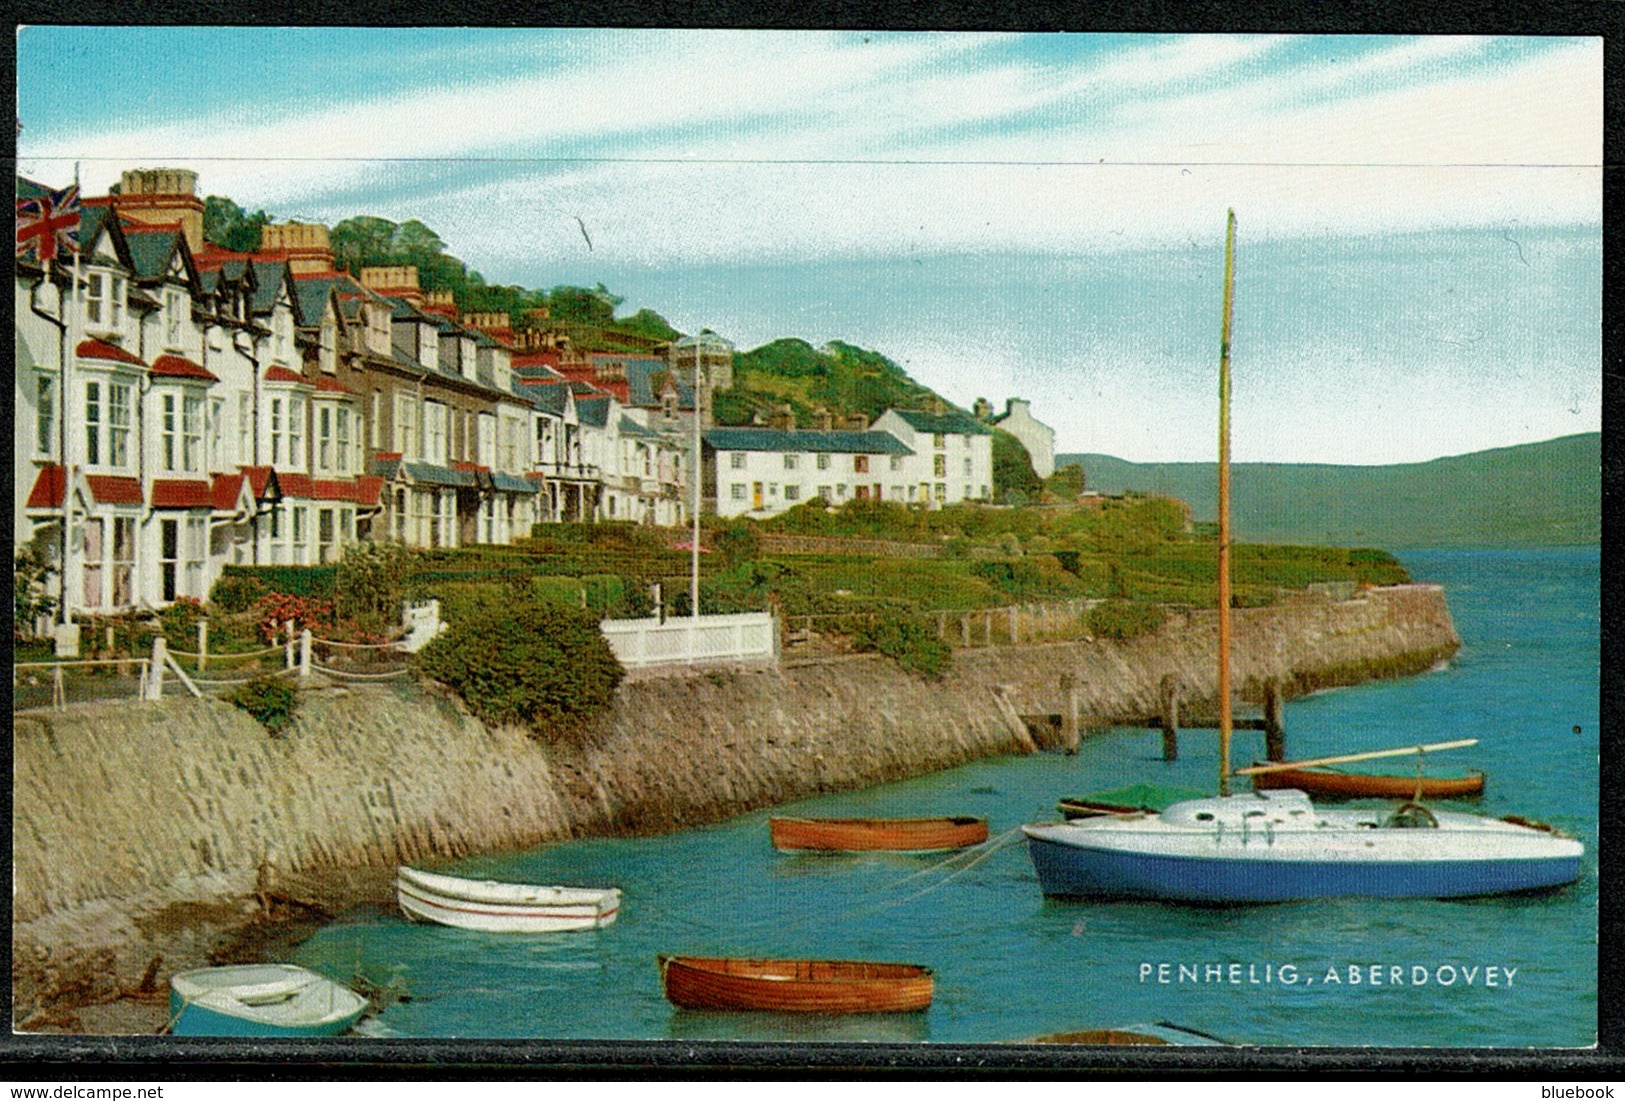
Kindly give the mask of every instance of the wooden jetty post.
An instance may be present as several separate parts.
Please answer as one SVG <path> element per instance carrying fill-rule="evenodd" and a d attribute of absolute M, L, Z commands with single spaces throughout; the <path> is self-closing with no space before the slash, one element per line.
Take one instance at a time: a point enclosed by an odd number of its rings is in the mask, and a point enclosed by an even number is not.
<path fill-rule="evenodd" d="M 1279 682 L 1273 678 L 1265 683 L 1264 719 L 1265 746 L 1266 759 L 1270 761 L 1285 761 L 1286 757 L 1282 691 Z"/>
<path fill-rule="evenodd" d="M 1177 681 L 1174 675 L 1170 674 L 1163 678 L 1160 687 L 1162 708 L 1161 721 L 1163 748 L 1163 759 L 1170 762 L 1176 760 L 1178 755 L 1179 701 Z"/>
<path fill-rule="evenodd" d="M 1079 746 L 1079 692 L 1076 678 L 1071 674 L 1063 674 L 1060 679 L 1060 686 L 1065 697 L 1062 713 L 1061 732 L 1062 744 L 1066 753 L 1075 755 Z"/>

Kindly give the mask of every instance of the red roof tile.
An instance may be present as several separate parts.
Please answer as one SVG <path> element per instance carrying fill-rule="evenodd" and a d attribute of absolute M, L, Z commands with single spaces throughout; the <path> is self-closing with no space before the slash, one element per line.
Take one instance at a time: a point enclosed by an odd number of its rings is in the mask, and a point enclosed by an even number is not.
<path fill-rule="evenodd" d="M 306 380 L 300 375 L 286 368 L 279 366 L 274 366 L 265 371 L 264 380 L 268 382 L 283 382 L 302 383 Z"/>
<path fill-rule="evenodd" d="M 210 482 L 200 479 L 157 479 L 152 482 L 152 507 L 157 508 L 212 508 L 214 504 L 213 492 Z"/>
<path fill-rule="evenodd" d="M 86 479 L 96 503 L 119 504 L 143 504 L 144 498 L 139 481 L 132 477 L 101 475 L 88 475 Z"/>
<path fill-rule="evenodd" d="M 317 391 L 340 393 L 355 396 L 356 392 L 338 382 L 336 379 L 323 375 L 317 381 L 315 387 Z"/>
<path fill-rule="evenodd" d="M 76 349 L 77 355 L 81 358 L 101 359 L 127 363 L 139 366 L 147 366 L 144 362 L 132 353 L 115 345 L 97 339 L 88 339 L 81 342 Z"/>
<path fill-rule="evenodd" d="M 273 468 L 269 466 L 244 466 L 241 471 L 249 480 L 251 491 L 256 499 L 266 499 L 268 495 L 267 491 L 269 483 L 273 480 L 274 472 Z M 280 491 L 280 479 L 277 485 Z"/>
<path fill-rule="evenodd" d="M 61 508 L 65 483 L 65 472 L 63 466 L 53 464 L 42 467 L 25 505 L 28 509 Z"/>
<path fill-rule="evenodd" d="M 245 475 L 241 472 L 233 474 L 219 474 L 214 477 L 211 489 L 213 509 L 222 512 L 235 512 Z"/>
<path fill-rule="evenodd" d="M 403 457 L 403 453 L 387 452 L 378 452 L 375 456 L 376 460 L 387 461 L 400 461 Z"/>
<path fill-rule="evenodd" d="M 190 378 L 214 382 L 218 382 L 219 378 L 202 366 L 188 359 L 173 355 L 165 355 L 157 358 L 151 366 L 150 374 L 156 376 Z"/>
<path fill-rule="evenodd" d="M 173 233 L 181 232 L 182 227 L 180 222 L 159 223 L 149 222 L 127 217 L 121 217 L 121 226 L 127 234 L 132 233 L 156 233 L 160 232 Z"/>
<path fill-rule="evenodd" d="M 359 505 L 373 505 L 377 504 L 384 480 L 381 476 L 364 475 L 356 478 L 355 499 Z"/>
<path fill-rule="evenodd" d="M 487 465 L 482 465 L 470 462 L 465 462 L 459 461 L 450 463 L 452 469 L 463 471 L 476 471 L 490 473 L 491 468 Z"/>
<path fill-rule="evenodd" d="M 277 479 L 285 497 L 293 497 L 310 498 L 314 497 L 313 479 L 307 474 L 291 472 L 287 473 L 277 472 Z"/>

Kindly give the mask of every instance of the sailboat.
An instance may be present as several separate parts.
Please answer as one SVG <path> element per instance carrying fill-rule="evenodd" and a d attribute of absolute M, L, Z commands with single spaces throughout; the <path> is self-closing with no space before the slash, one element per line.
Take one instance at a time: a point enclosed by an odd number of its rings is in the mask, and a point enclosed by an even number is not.
<path fill-rule="evenodd" d="M 1175 802 L 1159 811 L 1140 810 L 1022 827 L 1043 893 L 1049 897 L 1132 898 L 1200 904 L 1262 903 L 1344 896 L 1447 898 L 1505 894 L 1560 887 L 1579 878 L 1583 844 L 1541 823 L 1432 810 L 1415 801 L 1386 812 L 1318 808 L 1303 791 L 1288 789 L 1229 794 L 1231 732 L 1229 454 L 1230 345 L 1234 279 L 1235 215 L 1231 210 L 1227 221 L 1220 373 L 1219 466 L 1219 796 Z"/>

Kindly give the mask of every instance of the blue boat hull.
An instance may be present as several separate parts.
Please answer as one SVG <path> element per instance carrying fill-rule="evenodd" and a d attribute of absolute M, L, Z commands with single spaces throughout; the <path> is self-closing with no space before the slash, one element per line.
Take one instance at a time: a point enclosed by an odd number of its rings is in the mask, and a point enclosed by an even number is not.
<path fill-rule="evenodd" d="M 1029 853 L 1046 897 L 1149 899 L 1195 903 L 1265 903 L 1329 897 L 1455 898 L 1552 889 L 1576 880 L 1581 872 L 1579 855 L 1517 860 L 1470 860 L 1407 862 L 1296 861 L 1152 855 L 1084 848 L 1029 835 Z"/>
<path fill-rule="evenodd" d="M 278 1037 L 294 1038 L 336 1036 L 348 1031 L 364 1012 L 364 1006 L 351 1015 L 334 1020 L 313 1024 L 283 1025 L 222 1013 L 196 1003 L 188 1005 L 172 990 L 170 998 L 171 1035 L 182 1036 L 243 1037 L 263 1038 Z"/>

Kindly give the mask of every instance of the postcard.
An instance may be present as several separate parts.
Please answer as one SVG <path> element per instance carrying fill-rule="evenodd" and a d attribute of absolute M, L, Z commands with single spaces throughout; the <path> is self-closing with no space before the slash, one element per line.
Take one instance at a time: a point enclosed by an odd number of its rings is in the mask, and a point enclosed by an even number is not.
<path fill-rule="evenodd" d="M 142 1037 L 136 1058 L 208 1051 L 205 1038 L 324 1039 L 353 1062 L 442 1050 L 640 1064 L 681 1043 L 695 1063 L 974 1051 L 986 1066 L 1155 1066 L 1168 1049 L 1588 1053 L 1598 1044 L 1603 42 L 1589 37 L 33 25 L 19 30 L 14 409 L 13 1049 L 93 1037 Z"/>

